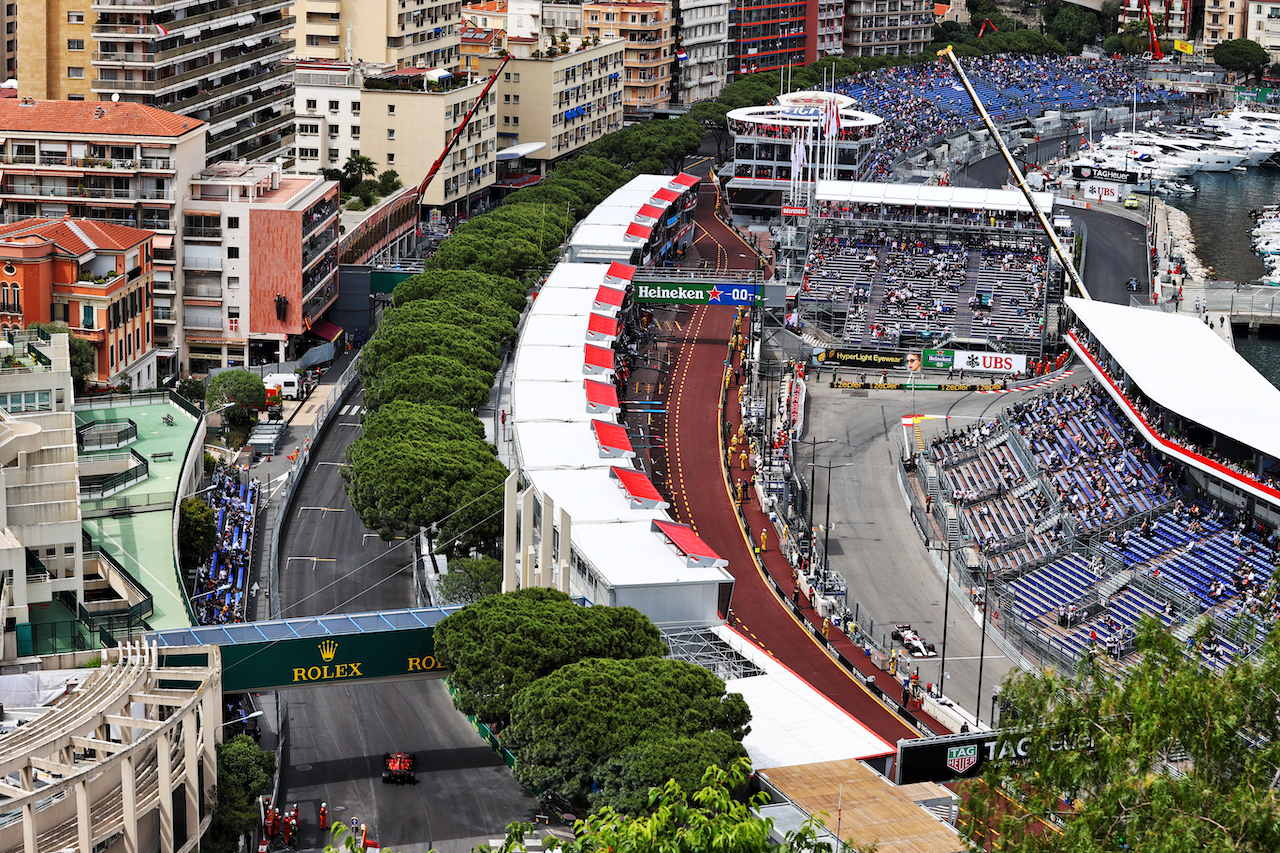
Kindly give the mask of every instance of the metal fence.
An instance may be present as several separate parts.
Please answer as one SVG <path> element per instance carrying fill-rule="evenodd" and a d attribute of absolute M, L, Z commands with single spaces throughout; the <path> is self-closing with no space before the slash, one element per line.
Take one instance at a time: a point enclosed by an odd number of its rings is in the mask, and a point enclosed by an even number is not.
<path fill-rule="evenodd" d="M 1263 319 L 1280 322 L 1280 287 L 1259 286 L 1251 283 L 1218 283 L 1232 286 L 1212 289 L 1206 285 L 1206 293 L 1205 297 L 1209 311 L 1222 313 L 1234 318 L 1244 321 L 1251 319 Z"/>

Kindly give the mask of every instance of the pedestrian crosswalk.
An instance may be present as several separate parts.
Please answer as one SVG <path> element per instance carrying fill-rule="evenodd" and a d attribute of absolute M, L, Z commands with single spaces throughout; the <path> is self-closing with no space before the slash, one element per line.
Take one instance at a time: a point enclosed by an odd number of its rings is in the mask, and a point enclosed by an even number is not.
<path fill-rule="evenodd" d="M 364 412 L 363 407 L 359 404 L 349 404 L 339 409 L 339 416 L 344 417 L 350 415 L 361 416 Z"/>

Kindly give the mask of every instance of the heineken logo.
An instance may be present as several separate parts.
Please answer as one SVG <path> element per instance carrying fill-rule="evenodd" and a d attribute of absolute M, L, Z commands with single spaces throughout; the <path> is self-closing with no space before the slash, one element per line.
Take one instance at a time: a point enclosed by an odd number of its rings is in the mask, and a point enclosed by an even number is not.
<path fill-rule="evenodd" d="M 635 287 L 636 301 L 640 303 L 658 303 L 712 305 L 735 305 L 739 306 L 755 304 L 758 292 L 758 286 L 754 284 L 732 284 L 700 283 L 687 285 L 671 283 L 648 283 L 636 282 Z"/>
<path fill-rule="evenodd" d="M 957 774 L 963 774 L 970 769 L 978 762 L 977 744 L 969 744 L 958 746 L 949 747 L 947 753 L 947 766 Z"/>
<path fill-rule="evenodd" d="M 689 300 L 705 301 L 708 296 L 708 291 L 701 288 L 687 288 L 682 286 L 638 285 L 637 291 L 639 299 L 657 299 L 678 301 Z"/>

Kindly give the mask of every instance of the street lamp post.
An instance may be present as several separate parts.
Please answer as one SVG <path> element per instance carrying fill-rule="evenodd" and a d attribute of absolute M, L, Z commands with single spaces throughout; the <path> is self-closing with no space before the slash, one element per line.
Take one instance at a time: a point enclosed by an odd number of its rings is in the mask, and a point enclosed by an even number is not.
<path fill-rule="evenodd" d="M 946 647 L 949 618 L 950 582 L 952 567 L 952 557 L 954 546 L 948 542 L 947 551 L 947 560 L 946 575 L 944 585 L 944 623 L 941 648 L 940 669 L 938 681 L 938 694 L 942 694 L 946 676 L 945 664 L 946 660 Z"/>
<path fill-rule="evenodd" d="M 812 474 L 809 479 L 808 488 L 809 496 L 807 516 L 806 520 L 809 528 L 809 536 L 810 558 L 812 561 L 813 547 L 816 536 L 813 521 L 814 498 L 815 488 Z M 814 434 L 811 444 L 811 466 L 816 465 L 816 448 L 818 444 L 825 444 L 834 443 L 837 439 L 829 439 L 819 442 Z"/>
<path fill-rule="evenodd" d="M 991 592 L 992 575 L 988 570 L 983 589 L 983 615 L 979 662 L 977 699 L 975 705 L 975 723 L 980 725 L 980 715 L 982 696 L 983 667 L 985 660 L 985 646 L 987 622 L 987 617 L 991 604 L 992 597 Z"/>
<path fill-rule="evenodd" d="M 836 468 L 851 467 L 853 462 L 836 464 L 832 463 L 822 465 L 812 462 L 810 467 L 823 468 L 827 471 L 826 494 L 826 503 L 823 544 L 823 561 L 822 576 L 825 583 L 829 564 L 829 535 L 830 523 L 831 471 Z"/>

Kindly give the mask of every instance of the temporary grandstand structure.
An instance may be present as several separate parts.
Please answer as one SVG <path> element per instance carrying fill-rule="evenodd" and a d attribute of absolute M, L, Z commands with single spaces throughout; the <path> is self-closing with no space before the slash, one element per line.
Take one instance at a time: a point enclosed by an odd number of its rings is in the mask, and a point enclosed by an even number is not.
<path fill-rule="evenodd" d="M 637 266 L 648 266 L 655 263 L 677 245 L 684 245 L 692 241 L 692 222 L 697 199 L 698 176 L 683 174 L 677 176 L 655 175 L 638 175 L 599 204 L 576 226 L 567 243 L 566 261 L 597 263 L 620 262 Z"/>
<path fill-rule="evenodd" d="M 616 395 L 610 403 L 594 356 L 612 352 L 604 343 L 589 343 L 604 325 L 594 318 L 616 318 L 620 306 L 613 295 L 626 285 L 635 269 L 622 265 L 560 263 L 552 272 L 527 316 L 514 361 L 510 418 L 519 478 L 528 488 L 517 498 L 513 483 L 508 487 L 503 586 L 549 584 L 598 604 L 635 606 L 659 624 L 713 624 L 727 612 L 734 582 L 721 560 L 689 528 L 672 524 L 661 495 L 632 459 L 646 454 L 643 442 L 634 447 L 625 427 L 617 422 Z"/>
<path fill-rule="evenodd" d="M 823 180 L 817 183 L 816 202 L 842 202 L 852 204 L 874 204 L 942 211 L 984 211 L 1010 213 L 1029 213 L 1033 210 L 1022 192 L 1012 190 L 914 184 L 901 184 Z M 1051 192 L 1032 193 L 1038 204 L 1047 209 L 1053 205 L 1054 197 Z"/>

